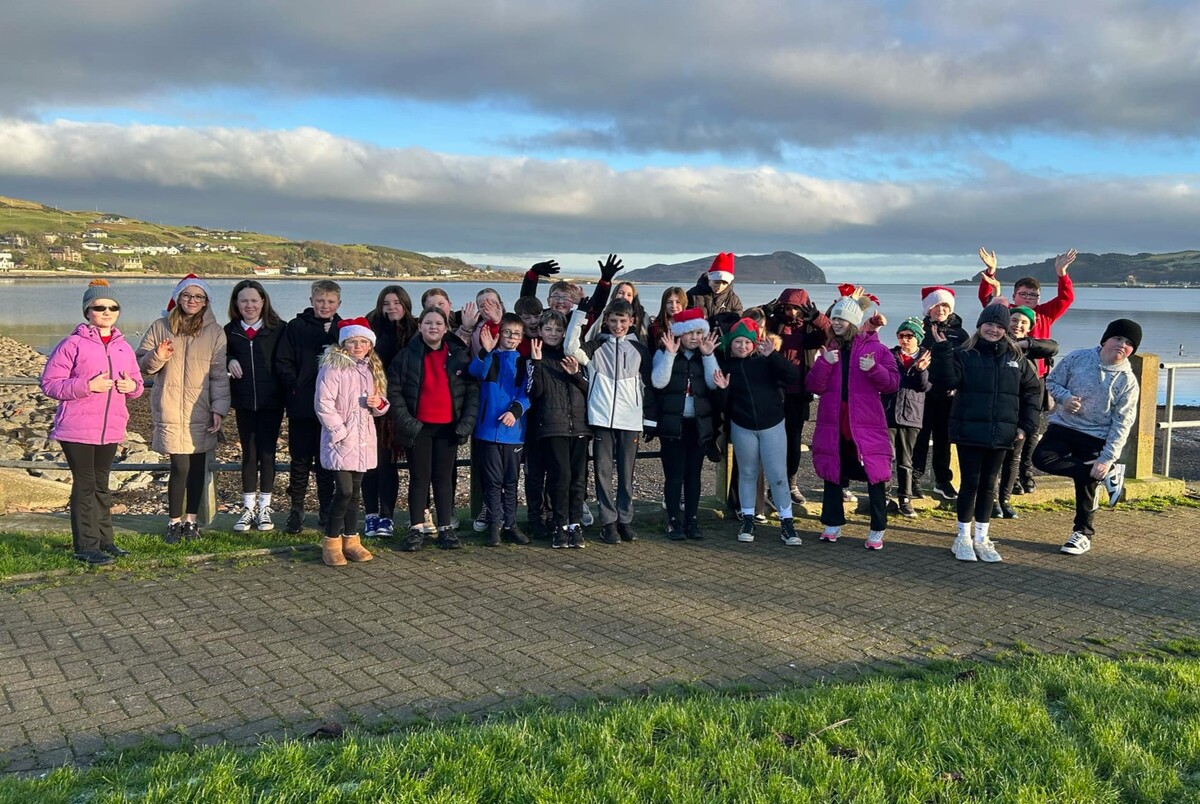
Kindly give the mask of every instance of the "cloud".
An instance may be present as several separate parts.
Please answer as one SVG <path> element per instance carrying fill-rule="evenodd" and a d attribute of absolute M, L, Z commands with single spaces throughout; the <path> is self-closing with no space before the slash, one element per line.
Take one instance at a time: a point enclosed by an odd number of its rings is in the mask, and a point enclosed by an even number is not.
<path fill-rule="evenodd" d="M 503 3 L 448 0 L 379 4 L 373 0 L 240 2 L 229 0 L 114 0 L 100 4 L 16 4 L 6 11 L 6 30 L 22 32 L 0 48 L 0 113 L 28 115 L 58 105 L 146 104 L 181 93 L 236 88 L 283 94 L 377 96 L 437 102 L 499 101 L 562 121 L 539 141 L 573 147 L 739 153 L 777 159 L 783 145 L 828 146 L 854 140 L 879 141 L 1034 130 L 1082 136 L 1146 135 L 1192 138 L 1200 106 L 1200 5 L 1164 0 L 1102 0 L 1086 4 L 933 0 L 898 3 L 887 0 L 750 0 L 738 4 L 719 0 L 509 0 Z"/>
<path fill-rule="evenodd" d="M 0 119 L 0 178 L 5 193 L 76 209 L 100 207 L 154 221 L 248 228 L 295 237 L 395 245 L 435 253 L 469 252 L 499 254 L 630 251 L 660 253 L 791 250 L 814 253 L 971 254 L 981 243 L 1011 253 L 1054 253 L 1072 246 L 1092 251 L 1158 251 L 1194 247 L 1194 222 L 1200 214 L 1200 176 L 1034 178 L 993 165 L 965 180 L 901 182 L 828 180 L 770 168 L 686 167 L 618 171 L 596 161 L 462 156 L 416 148 L 384 149 L 309 128 L 281 131 L 218 128 L 196 129 L 67 122 L 40 123 Z"/>

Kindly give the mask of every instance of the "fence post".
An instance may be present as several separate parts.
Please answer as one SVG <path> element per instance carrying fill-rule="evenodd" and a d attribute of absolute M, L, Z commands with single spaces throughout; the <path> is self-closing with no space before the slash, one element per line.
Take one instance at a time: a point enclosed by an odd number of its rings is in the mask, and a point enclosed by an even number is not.
<path fill-rule="evenodd" d="M 1137 479 L 1148 479 L 1154 475 L 1154 459 L 1157 412 L 1157 394 L 1160 357 L 1152 353 L 1135 353 L 1130 359 L 1130 364 L 1139 385 L 1140 393 L 1136 419 L 1122 457 L 1127 469 L 1127 476 Z"/>
<path fill-rule="evenodd" d="M 207 453 L 204 484 L 199 510 L 197 514 L 197 523 L 203 526 L 208 526 L 217 512 L 217 499 L 215 477 L 213 466 L 215 450 Z"/>

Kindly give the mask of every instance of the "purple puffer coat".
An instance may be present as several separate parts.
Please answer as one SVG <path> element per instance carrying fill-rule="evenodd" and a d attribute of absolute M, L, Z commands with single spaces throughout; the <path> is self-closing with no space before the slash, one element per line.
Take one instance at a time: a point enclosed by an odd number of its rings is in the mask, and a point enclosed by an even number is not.
<path fill-rule="evenodd" d="M 320 438 L 320 462 L 324 468 L 334 471 L 364 472 L 376 468 L 378 459 L 375 423 L 372 418 L 385 415 L 389 408 L 385 393 L 383 409 L 367 409 L 363 403 L 364 397 L 375 393 L 375 381 L 366 360 L 356 360 L 340 349 L 331 347 L 320 358 L 314 401 L 317 416 L 322 426 Z"/>
<path fill-rule="evenodd" d="M 899 385 L 899 373 L 894 356 L 879 340 L 876 332 L 865 332 L 856 336 L 851 344 L 848 401 L 850 430 L 869 483 L 887 482 L 891 475 L 892 447 L 881 395 L 895 392 Z M 806 377 L 807 390 L 820 397 L 812 445 L 814 469 L 819 477 L 829 482 L 840 483 L 842 478 L 840 462 L 840 416 L 842 397 L 842 371 L 840 361 L 834 365 L 819 356 Z M 875 365 L 865 373 L 859 367 L 860 358 L 869 354 L 874 356 Z"/>
<path fill-rule="evenodd" d="M 55 347 L 48 359 L 40 379 L 40 386 L 43 394 L 60 401 L 49 436 L 58 441 L 93 445 L 118 444 L 125 440 L 128 415 L 125 397 L 138 398 L 144 391 L 143 379 L 132 347 L 114 326 L 111 341 L 105 345 L 95 327 L 82 322 L 72 333 Z M 94 393 L 88 390 L 88 383 L 99 374 L 106 373 L 114 380 L 120 379 L 123 371 L 135 382 L 135 388 L 128 394 L 122 394 L 114 387 L 106 393 Z"/>

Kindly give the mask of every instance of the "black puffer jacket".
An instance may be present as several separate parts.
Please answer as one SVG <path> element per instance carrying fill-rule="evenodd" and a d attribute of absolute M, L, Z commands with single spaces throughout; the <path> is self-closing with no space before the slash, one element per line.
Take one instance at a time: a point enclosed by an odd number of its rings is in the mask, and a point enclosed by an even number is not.
<path fill-rule="evenodd" d="M 376 335 L 376 342 L 374 350 L 386 371 L 396 354 L 406 345 L 416 332 L 416 327 L 407 315 L 399 322 L 392 322 L 384 315 L 375 316 L 369 313 L 366 317 L 372 330 Z"/>
<path fill-rule="evenodd" d="M 240 321 L 230 321 L 224 328 L 226 335 L 226 362 L 237 360 L 244 375 L 239 379 L 230 377 L 232 407 L 237 410 L 253 411 L 278 409 L 283 406 L 283 391 L 275 372 L 277 349 L 285 328 L 282 324 L 273 328 L 259 328 L 253 339 L 247 337 Z"/>
<path fill-rule="evenodd" d="M 687 389 L 690 383 L 696 424 L 700 442 L 705 443 L 713 440 L 713 400 L 706 383 L 703 357 L 699 351 L 693 351 L 689 360 L 684 350 L 680 349 L 673 359 L 670 378 L 666 386 L 655 391 L 653 420 L 657 422 L 656 433 L 660 438 L 681 438 L 683 434 L 684 409 Z"/>
<path fill-rule="evenodd" d="M 784 419 L 784 389 L 793 383 L 799 374 L 799 369 L 789 361 L 777 350 L 762 358 L 757 352 L 746 358 L 735 358 L 729 355 L 723 362 L 723 371 L 730 378 L 729 387 L 717 396 L 727 416 L 732 422 L 745 429 L 758 431 L 772 428 Z"/>
<path fill-rule="evenodd" d="M 957 313 L 951 313 L 946 320 L 937 325 L 945 336 L 952 349 L 960 349 L 968 339 L 969 335 L 962 326 L 962 319 Z M 925 335 L 921 344 L 921 348 L 930 350 L 931 355 L 937 342 L 932 335 L 932 330 L 935 325 L 928 316 L 924 317 L 923 324 Z M 937 378 L 931 374 L 932 387 L 929 393 L 949 397 L 953 395 L 954 391 L 943 386 Z"/>
<path fill-rule="evenodd" d="M 944 388 L 957 391 L 952 405 L 949 432 L 951 441 L 956 444 L 997 449 L 1012 447 L 1019 427 L 1026 435 L 1035 431 L 1041 408 L 1041 389 L 1033 362 L 1008 350 L 1006 341 L 990 343 L 980 338 L 971 349 L 955 349 L 947 342 L 935 344 L 931 369 L 934 382 Z"/>
<path fill-rule="evenodd" d="M 530 420 L 534 438 L 592 436 L 588 423 L 587 410 L 588 382 L 582 369 L 571 375 L 561 369 L 562 348 L 543 345 L 543 359 L 534 361 L 529 394 L 532 401 L 532 416 Z"/>
<path fill-rule="evenodd" d="M 337 344 L 338 323 L 342 318 L 335 314 L 331 320 L 319 319 L 310 306 L 288 322 L 276 351 L 276 374 L 284 390 L 287 411 L 290 418 L 317 419 L 314 402 L 319 359 L 327 346 Z"/>
<path fill-rule="evenodd" d="M 411 447 L 424 426 L 416 417 L 420 400 L 425 358 L 430 349 L 419 334 L 412 338 L 391 362 L 387 372 L 388 396 L 397 447 Z M 469 374 L 470 357 L 465 347 L 447 338 L 443 342 L 445 346 L 446 370 L 449 381 L 455 432 L 461 445 L 469 439 L 477 420 L 479 401 L 479 386 Z"/>
<path fill-rule="evenodd" d="M 917 370 L 915 358 L 906 370 L 902 364 L 900 346 L 892 348 L 900 374 L 900 384 L 896 393 L 885 395 L 883 400 L 889 428 L 898 426 L 902 427 L 921 428 L 923 423 L 925 404 L 925 395 L 931 386 L 928 369 Z M 920 357 L 919 350 L 915 357 Z"/>

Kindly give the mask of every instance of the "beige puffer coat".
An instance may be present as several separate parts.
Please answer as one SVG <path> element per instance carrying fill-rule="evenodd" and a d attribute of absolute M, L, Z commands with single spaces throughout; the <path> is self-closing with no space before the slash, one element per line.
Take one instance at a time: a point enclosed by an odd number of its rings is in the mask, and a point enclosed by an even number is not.
<path fill-rule="evenodd" d="M 151 406 L 153 430 L 152 449 L 163 454 L 189 454 L 212 451 L 217 446 L 217 435 L 209 432 L 213 412 L 227 417 L 231 404 L 230 388 L 226 364 L 226 335 L 215 318 L 209 306 L 203 311 L 204 321 L 199 333 L 193 337 L 172 335 L 164 316 L 150 325 L 137 350 L 138 363 L 145 377 L 153 379 Z M 165 361 L 159 359 L 155 349 L 164 338 L 170 338 L 174 345 L 174 354 Z"/>

